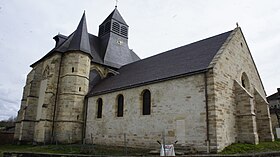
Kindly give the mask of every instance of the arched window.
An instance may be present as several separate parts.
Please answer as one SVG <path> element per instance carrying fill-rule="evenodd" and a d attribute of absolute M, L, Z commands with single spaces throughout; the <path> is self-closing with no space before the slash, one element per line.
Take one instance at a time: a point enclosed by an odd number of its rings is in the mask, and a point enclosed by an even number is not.
<path fill-rule="evenodd" d="M 120 29 L 120 26 L 117 22 L 113 22 L 112 30 L 117 33 L 119 33 Z"/>
<path fill-rule="evenodd" d="M 43 73 L 43 77 L 46 78 L 48 77 L 50 73 L 50 69 L 48 65 L 47 65 Z"/>
<path fill-rule="evenodd" d="M 97 118 L 102 118 L 102 110 L 103 102 L 101 98 L 100 97 L 97 101 Z"/>
<path fill-rule="evenodd" d="M 119 94 L 121 95 L 118 95 L 117 100 L 117 117 L 123 117 L 124 102 L 124 99 L 123 95 Z"/>
<path fill-rule="evenodd" d="M 149 90 L 144 90 L 142 94 L 142 100 L 143 104 L 142 109 L 142 114 L 145 115 L 150 115 L 151 113 L 151 94 Z"/>
<path fill-rule="evenodd" d="M 246 73 L 244 72 L 243 71 L 241 78 L 241 83 L 244 88 L 248 91 L 250 90 L 250 86 L 248 77 Z"/>

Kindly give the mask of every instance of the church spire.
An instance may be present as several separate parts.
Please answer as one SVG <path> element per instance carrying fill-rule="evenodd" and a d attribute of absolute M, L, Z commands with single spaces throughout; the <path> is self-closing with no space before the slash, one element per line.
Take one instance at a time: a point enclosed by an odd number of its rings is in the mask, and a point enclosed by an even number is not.
<path fill-rule="evenodd" d="M 75 51 L 81 51 L 90 55 L 91 55 L 91 51 L 89 39 L 89 35 L 88 34 L 86 21 L 85 12 L 84 12 L 82 17 L 77 28 L 68 38 L 63 44 L 59 46 L 56 50 L 60 52 Z"/>
<path fill-rule="evenodd" d="M 84 12 L 82 17 L 77 28 L 73 34 L 73 36 L 70 42 L 70 44 L 68 48 L 68 50 L 79 50 L 90 54 L 91 53 L 89 39 L 87 28 L 85 13 L 86 12 Z"/>

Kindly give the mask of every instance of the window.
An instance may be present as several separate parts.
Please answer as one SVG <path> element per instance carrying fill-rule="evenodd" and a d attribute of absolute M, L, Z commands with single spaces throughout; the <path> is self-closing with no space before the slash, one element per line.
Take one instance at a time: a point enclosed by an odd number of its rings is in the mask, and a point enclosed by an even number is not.
<path fill-rule="evenodd" d="M 244 72 L 243 71 L 241 78 L 241 83 L 244 88 L 248 91 L 250 90 L 250 86 L 248 77 L 246 73 Z"/>
<path fill-rule="evenodd" d="M 142 94 L 142 100 L 143 104 L 142 109 L 143 115 L 150 115 L 151 113 L 151 94 L 149 90 L 144 90 Z"/>
<path fill-rule="evenodd" d="M 117 98 L 117 117 L 123 117 L 124 102 L 124 98 L 123 95 L 119 95 Z"/>
<path fill-rule="evenodd" d="M 113 22 L 112 30 L 117 33 L 119 33 L 120 27 L 120 26 L 117 22 Z"/>
<path fill-rule="evenodd" d="M 103 25 L 99 27 L 99 36 L 102 36 L 104 33 L 104 26 Z"/>
<path fill-rule="evenodd" d="M 128 34 L 128 30 L 127 27 L 123 26 L 121 26 L 121 35 L 125 36 L 126 38 Z"/>
<path fill-rule="evenodd" d="M 100 97 L 97 101 L 97 118 L 102 118 L 102 109 L 103 103 L 101 98 Z"/>
<path fill-rule="evenodd" d="M 74 67 L 72 67 L 72 74 L 74 71 Z"/>
<path fill-rule="evenodd" d="M 112 23 L 108 22 L 105 24 L 105 29 L 104 34 L 110 32 L 111 24 Z"/>

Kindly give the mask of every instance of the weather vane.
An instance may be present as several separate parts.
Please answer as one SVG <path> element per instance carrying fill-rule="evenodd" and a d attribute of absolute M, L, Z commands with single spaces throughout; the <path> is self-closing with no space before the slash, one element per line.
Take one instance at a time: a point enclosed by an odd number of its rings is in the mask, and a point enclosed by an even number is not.
<path fill-rule="evenodd" d="M 116 0 L 115 7 L 116 8 L 117 8 L 118 2 L 118 0 Z"/>

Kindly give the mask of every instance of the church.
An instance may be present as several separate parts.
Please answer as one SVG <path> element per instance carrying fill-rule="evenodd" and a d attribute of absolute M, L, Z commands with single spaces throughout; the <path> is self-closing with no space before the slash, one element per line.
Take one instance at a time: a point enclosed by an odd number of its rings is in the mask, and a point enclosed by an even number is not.
<path fill-rule="evenodd" d="M 28 74 L 17 119 L 14 139 L 19 143 L 79 143 L 124 146 L 124 137 L 127 145 L 131 147 L 141 147 L 158 148 L 157 142 L 163 139 L 169 144 L 177 141 L 176 147 L 191 147 L 200 152 L 218 152 L 233 143 L 248 143 L 257 144 L 261 141 L 274 141 L 272 130 L 270 116 L 265 90 L 250 51 L 240 27 L 238 26 L 232 30 L 146 58 L 142 60 L 128 45 L 128 26 L 116 7 L 112 12 L 99 26 L 98 36 L 88 33 L 85 12 L 83 15 L 75 31 L 69 35 L 58 34 L 53 38 L 56 42 L 54 48 L 40 59 L 31 65 L 32 70 Z"/>

